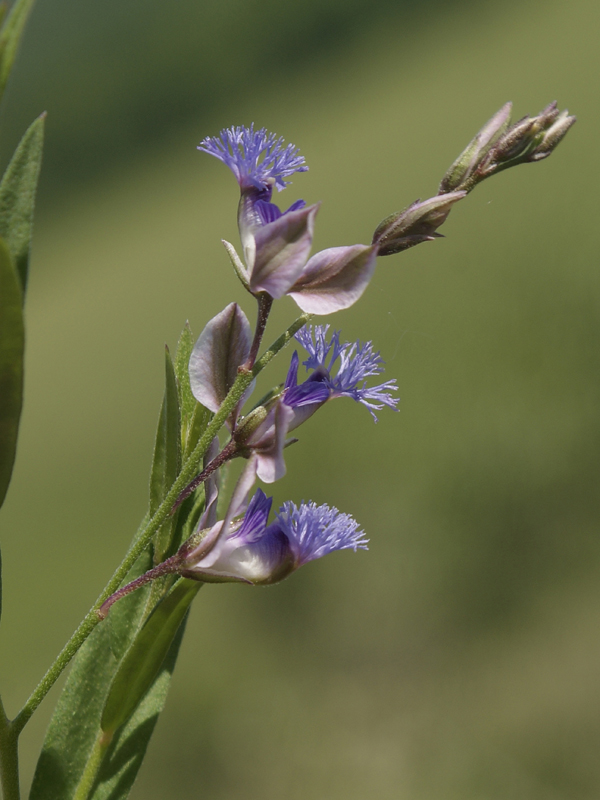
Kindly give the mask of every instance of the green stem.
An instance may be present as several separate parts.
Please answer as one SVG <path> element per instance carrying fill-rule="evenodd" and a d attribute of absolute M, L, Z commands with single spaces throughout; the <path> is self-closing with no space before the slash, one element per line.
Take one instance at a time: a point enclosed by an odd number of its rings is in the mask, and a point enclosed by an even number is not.
<path fill-rule="evenodd" d="M 196 474 L 198 465 L 213 440 L 252 381 L 307 322 L 311 316 L 304 313 L 277 339 L 255 364 L 251 371 L 241 371 L 230 391 L 190 455 L 185 462 L 179 475 L 153 516 L 140 532 L 126 556 L 92 607 L 29 698 L 13 722 L 12 727 L 17 737 L 20 733 L 62 672 L 101 619 L 98 615 L 98 611 L 106 599 L 116 591 L 137 559 L 145 549 L 155 534 L 169 515 L 172 507 L 180 493 L 189 483 Z"/>
<path fill-rule="evenodd" d="M 2 794 L 3 800 L 20 800 L 18 757 L 18 734 L 13 723 L 8 720 L 1 699 L 0 701 L 0 783 L 2 787 Z"/>
<path fill-rule="evenodd" d="M 109 746 L 112 739 L 112 733 L 108 734 L 100 731 L 84 770 L 81 779 L 73 796 L 73 800 L 87 800 L 95 783 L 98 774 L 105 754 Z"/>

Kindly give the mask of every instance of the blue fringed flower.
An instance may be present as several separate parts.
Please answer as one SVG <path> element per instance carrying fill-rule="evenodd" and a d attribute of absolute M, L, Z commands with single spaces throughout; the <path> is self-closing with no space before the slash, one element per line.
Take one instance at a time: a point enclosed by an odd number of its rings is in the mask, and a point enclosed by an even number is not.
<path fill-rule="evenodd" d="M 292 502 L 283 503 L 272 525 L 266 525 L 273 499 L 268 497 L 258 488 L 249 504 L 243 517 L 232 522 L 236 512 L 238 499 L 232 499 L 225 521 L 216 524 L 198 548 L 186 552 L 186 545 L 182 546 L 183 558 L 180 573 L 187 577 L 211 582 L 238 581 L 255 584 L 270 584 L 278 582 L 303 565 L 337 550 L 348 549 L 367 549 L 367 539 L 355 520 L 349 515 L 340 513 L 336 508 L 311 502 L 297 506 Z M 206 547 L 207 540 L 211 542 L 210 547 Z"/>
<path fill-rule="evenodd" d="M 269 190 L 273 184 L 281 191 L 290 183 L 283 179 L 290 176 L 295 172 L 303 172 L 308 170 L 305 160 L 293 144 L 284 145 L 284 139 L 273 133 L 268 133 L 265 127 L 254 132 L 254 123 L 249 127 L 237 126 L 222 130 L 218 137 L 207 137 L 199 144 L 198 149 L 216 157 L 229 167 L 234 174 L 242 190 L 252 187 L 259 190 Z"/>
<path fill-rule="evenodd" d="M 368 542 L 358 524 L 350 515 L 339 512 L 336 508 L 324 504 L 320 506 L 313 502 L 303 503 L 298 507 L 292 501 L 286 501 L 278 512 L 276 525 L 286 536 L 294 555 L 296 565 L 300 566 L 334 551 L 343 549 L 366 550 Z"/>
<path fill-rule="evenodd" d="M 400 400 L 390 394 L 398 389 L 396 380 L 391 380 L 375 386 L 367 386 L 367 378 L 381 374 L 384 368 L 384 363 L 378 351 L 374 351 L 372 342 L 340 343 L 340 331 L 334 331 L 329 340 L 327 338 L 328 325 L 322 326 L 306 326 L 294 336 L 310 355 L 303 363 L 306 368 L 313 371 L 308 380 L 317 380 L 325 384 L 329 389 L 331 398 L 343 396 L 349 397 L 367 407 L 376 422 L 375 411 L 387 406 L 395 410 Z M 335 368 L 336 374 L 332 375 Z"/>
<path fill-rule="evenodd" d="M 312 243 L 314 222 L 319 205 L 306 206 L 304 200 L 298 200 L 283 212 L 271 199 L 274 185 L 280 192 L 290 183 L 284 179 L 295 173 L 307 171 L 308 167 L 295 146 L 291 144 L 285 145 L 283 139 L 263 128 L 256 132 L 253 124 L 249 128 L 238 126 L 222 130 L 218 137 L 206 137 L 197 148 L 219 159 L 231 169 L 239 184 L 241 195 L 238 210 L 238 224 L 244 254 L 245 266 L 241 276 L 245 285 L 254 294 L 265 292 L 275 299 L 282 297 L 295 284 L 308 260 Z"/>

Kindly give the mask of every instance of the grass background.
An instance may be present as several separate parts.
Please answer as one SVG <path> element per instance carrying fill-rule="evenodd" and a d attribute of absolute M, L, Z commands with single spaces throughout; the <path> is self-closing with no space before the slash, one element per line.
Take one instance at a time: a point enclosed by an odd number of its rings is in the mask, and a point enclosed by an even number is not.
<path fill-rule="evenodd" d="M 162 346 L 173 346 L 186 318 L 195 332 L 234 298 L 252 313 L 218 240 L 235 240 L 236 184 L 223 166 L 194 150 L 198 140 L 225 125 L 257 122 L 298 145 L 310 166 L 281 199 L 321 200 L 315 248 L 367 240 L 385 215 L 435 191 L 443 172 L 486 119 L 509 98 L 518 118 L 556 99 L 580 118 L 551 160 L 506 172 L 480 187 L 454 210 L 443 231 L 448 238 L 381 261 L 363 301 L 329 320 L 348 338 L 373 339 L 400 385 L 401 413 L 382 412 L 377 426 L 363 409 L 344 401 L 327 406 L 300 431 L 301 442 L 288 452 L 288 476 L 274 487 L 275 498 L 329 502 L 356 516 L 371 537 L 370 553 L 342 553 L 311 565 L 275 588 L 208 586 L 196 600 L 168 702 L 131 798 L 315 798 L 435 800 L 592 800 L 600 790 L 600 542 L 598 534 L 600 281 L 597 252 L 598 86 L 600 11 L 592 0 L 400 5 L 385 3 L 172 3 L 40 1 L 32 18 L 6 108 L 3 138 L 6 154 L 29 119 L 48 106 L 48 136 L 28 300 L 27 396 L 14 480 L 0 518 L 4 572 L 0 683 L 8 712 L 16 711 L 113 571 L 145 510 L 149 464 L 162 388 Z M 53 704 L 49 697 L 24 734 L 22 764 L 28 782 Z M 275 337 L 296 313 L 292 301 L 278 303 L 266 339 Z M 286 370 L 287 354 L 269 372 L 275 383 Z"/>

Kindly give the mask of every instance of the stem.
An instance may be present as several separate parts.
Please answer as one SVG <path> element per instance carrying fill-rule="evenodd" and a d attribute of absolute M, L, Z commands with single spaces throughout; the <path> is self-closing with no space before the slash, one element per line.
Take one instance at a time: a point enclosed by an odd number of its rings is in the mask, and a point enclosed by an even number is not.
<path fill-rule="evenodd" d="M 153 516 L 139 534 L 122 562 L 103 591 L 26 702 L 11 725 L 17 737 L 65 668 L 95 627 L 101 620 L 97 613 L 107 598 L 117 590 L 130 569 L 169 515 L 174 502 L 193 477 L 199 463 L 216 435 L 251 382 L 306 323 L 310 318 L 310 314 L 303 314 L 279 337 L 254 365 L 251 370 L 241 370 L 230 391 L 190 455 L 186 460 L 178 477 Z"/>
<path fill-rule="evenodd" d="M 247 361 L 240 369 L 245 370 L 249 370 L 253 368 L 255 363 L 258 352 L 272 306 L 273 298 L 264 291 L 257 296 L 258 306 L 258 314 L 254 338 Z"/>
<path fill-rule="evenodd" d="M 223 465 L 227 461 L 233 458 L 237 455 L 237 443 L 232 439 L 224 448 L 206 467 L 202 472 L 191 481 L 179 495 L 176 500 L 170 513 L 174 514 L 179 507 L 187 497 L 217 469 Z"/>
<path fill-rule="evenodd" d="M 73 796 L 73 800 L 87 800 L 93 787 L 100 769 L 105 753 L 111 742 L 113 734 L 100 731 L 97 738 L 78 785 Z"/>
<path fill-rule="evenodd" d="M 3 800 L 19 800 L 20 796 L 18 758 L 18 732 L 13 724 L 8 720 L 1 699 L 0 702 L 0 782 L 2 789 Z"/>
<path fill-rule="evenodd" d="M 143 574 L 115 592 L 105 601 L 97 612 L 98 617 L 102 620 L 106 618 L 111 607 L 118 600 L 128 595 L 142 586 L 160 577 L 177 572 L 181 564 L 181 558 L 178 553 Z"/>

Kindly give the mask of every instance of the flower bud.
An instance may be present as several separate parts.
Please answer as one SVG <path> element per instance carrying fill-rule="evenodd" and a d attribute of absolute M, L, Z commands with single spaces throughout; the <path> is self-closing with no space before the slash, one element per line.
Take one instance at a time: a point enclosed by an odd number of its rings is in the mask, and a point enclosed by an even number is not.
<path fill-rule="evenodd" d="M 557 102 L 552 102 L 535 117 L 526 116 L 508 128 L 511 104 L 507 103 L 482 129 L 446 173 L 440 185 L 439 195 L 461 189 L 469 192 L 480 182 L 491 175 L 517 164 L 536 161 L 547 157 L 562 139 L 575 121 L 575 117 L 569 116 L 567 111 L 562 112 L 558 111 Z"/>
<path fill-rule="evenodd" d="M 541 160 L 549 156 L 564 137 L 570 128 L 576 122 L 576 117 L 569 115 L 567 109 L 558 115 L 553 123 L 545 132 L 542 139 L 530 156 L 529 161 L 536 161 Z"/>
<path fill-rule="evenodd" d="M 242 419 L 236 428 L 234 435 L 235 441 L 242 446 L 246 444 L 252 437 L 268 416 L 268 411 L 266 407 L 261 405 L 254 409 Z"/>
<path fill-rule="evenodd" d="M 517 164 L 541 160 L 549 156 L 577 119 L 573 116 L 569 116 L 568 111 L 559 112 L 555 101 L 534 117 L 525 117 L 510 128 L 493 146 L 477 168 L 478 177 L 473 184 L 491 175 Z"/>
<path fill-rule="evenodd" d="M 404 210 L 396 213 L 382 221 L 376 230 L 373 237 L 373 244 L 377 246 L 377 253 L 381 256 L 388 255 L 400 252 L 424 241 L 430 241 L 440 236 L 436 230 L 446 219 L 451 209 L 452 205 L 466 196 L 467 191 L 456 191 L 437 196 L 424 201 L 417 201 Z"/>
<path fill-rule="evenodd" d="M 461 154 L 451 166 L 442 180 L 439 189 L 439 194 L 445 194 L 457 189 L 466 181 L 482 158 L 487 153 L 495 139 L 504 134 L 508 127 L 513 104 L 508 102 L 487 122 Z"/>

